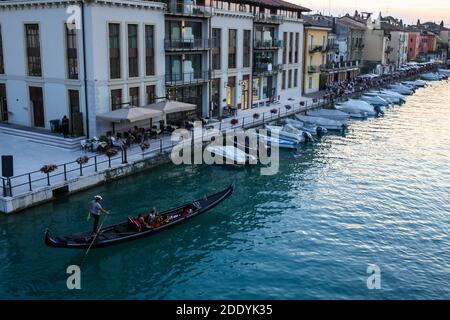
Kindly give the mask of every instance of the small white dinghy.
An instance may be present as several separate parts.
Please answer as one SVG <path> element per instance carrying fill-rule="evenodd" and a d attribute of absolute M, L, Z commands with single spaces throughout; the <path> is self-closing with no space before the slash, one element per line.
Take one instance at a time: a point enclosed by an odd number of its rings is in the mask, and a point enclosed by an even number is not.
<path fill-rule="evenodd" d="M 374 106 L 387 106 L 391 104 L 391 102 L 386 100 L 379 96 L 375 95 L 366 95 L 366 94 L 362 96 L 361 95 L 360 99 Z"/>
<path fill-rule="evenodd" d="M 436 73 L 426 73 L 421 75 L 421 79 L 427 81 L 437 81 L 442 80 L 442 76 Z"/>
<path fill-rule="evenodd" d="M 438 71 L 441 75 L 442 74 L 446 76 L 449 76 L 450 78 L 450 69 L 438 69 Z"/>
<path fill-rule="evenodd" d="M 390 85 L 389 87 L 392 91 L 397 92 L 403 95 L 411 95 L 415 92 L 414 91 L 407 87 L 403 85 L 399 84 L 393 84 L 395 85 Z"/>
<path fill-rule="evenodd" d="M 296 115 L 296 119 L 300 121 L 317 125 L 325 128 L 328 130 L 337 130 L 341 131 L 346 129 L 347 127 L 345 121 L 332 120 L 330 119 L 319 117 L 308 116 L 300 115 Z"/>
<path fill-rule="evenodd" d="M 311 116 L 326 118 L 334 120 L 342 121 L 346 121 L 350 118 L 349 114 L 346 113 L 335 109 L 320 109 L 316 110 L 308 111 L 307 114 Z"/>
<path fill-rule="evenodd" d="M 416 81 L 403 81 L 402 84 L 411 85 L 412 85 L 417 88 L 422 88 L 426 86 L 426 83 L 422 81 L 418 80 Z"/>
<path fill-rule="evenodd" d="M 207 151 L 216 156 L 222 156 L 223 158 L 224 164 L 231 164 L 244 165 L 247 163 L 256 163 L 257 159 L 254 156 L 246 154 L 245 152 L 233 146 L 217 146 L 211 145 L 206 148 Z"/>
<path fill-rule="evenodd" d="M 295 142 L 278 138 L 276 138 L 258 133 L 255 132 L 254 135 L 260 139 L 262 139 L 268 144 L 270 143 L 271 146 L 277 146 L 278 148 L 291 149 L 296 149 L 297 145 Z"/>

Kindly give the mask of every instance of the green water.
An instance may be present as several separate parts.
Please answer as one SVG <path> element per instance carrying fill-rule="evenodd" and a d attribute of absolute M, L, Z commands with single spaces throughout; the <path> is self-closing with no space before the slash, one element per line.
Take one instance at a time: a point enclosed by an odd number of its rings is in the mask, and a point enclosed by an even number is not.
<path fill-rule="evenodd" d="M 347 136 L 331 135 L 323 137 L 320 142 L 302 147 L 298 152 L 281 151 L 280 172 L 275 176 L 261 176 L 258 168 L 240 170 L 223 167 L 168 165 L 28 210 L 17 215 L 0 217 L 0 298 L 59 299 L 63 298 L 174 299 L 329 299 L 348 298 L 365 299 L 450 298 L 450 250 L 449 227 L 450 197 L 450 83 L 442 82 L 420 90 L 404 105 L 387 110 L 385 117 L 351 122 Z M 230 198 L 206 214 L 155 236 L 137 241 L 92 251 L 82 269 L 80 291 L 66 289 L 66 266 L 81 263 L 85 252 L 47 248 L 42 241 L 47 226 L 56 234 L 68 234 L 92 228 L 86 220 L 86 202 L 97 194 L 103 194 L 105 207 L 113 213 L 108 223 L 121 222 L 129 215 L 145 211 L 154 206 L 161 210 L 213 193 L 225 187 L 236 180 L 236 191 Z M 381 270 L 381 290 L 369 290 L 366 285 L 368 264 L 377 264 Z"/>

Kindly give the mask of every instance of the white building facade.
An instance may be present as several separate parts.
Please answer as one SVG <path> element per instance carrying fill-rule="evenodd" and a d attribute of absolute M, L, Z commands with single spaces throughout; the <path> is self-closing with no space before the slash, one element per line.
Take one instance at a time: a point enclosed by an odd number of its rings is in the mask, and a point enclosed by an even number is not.
<path fill-rule="evenodd" d="M 98 136 L 111 130 L 111 123 L 98 119 L 97 115 L 128 106 L 144 106 L 165 98 L 197 104 L 196 116 L 222 118 L 226 109 L 246 109 L 259 106 L 268 101 L 301 97 L 301 72 L 303 28 L 301 13 L 308 9 L 281 1 L 284 7 L 280 7 L 279 2 L 231 1 L 179 1 L 95 0 L 91 1 L 59 0 L 15 1 L 0 1 L 1 62 L 3 66 L 0 70 L 0 121 L 21 126 L 51 129 L 51 120 L 60 120 L 65 114 L 70 120 L 70 134 L 77 136 Z"/>

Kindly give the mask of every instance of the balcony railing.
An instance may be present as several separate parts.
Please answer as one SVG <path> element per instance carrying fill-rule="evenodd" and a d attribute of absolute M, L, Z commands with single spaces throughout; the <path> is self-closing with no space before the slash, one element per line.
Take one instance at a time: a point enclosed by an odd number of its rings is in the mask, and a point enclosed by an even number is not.
<path fill-rule="evenodd" d="M 254 21 L 258 23 L 278 24 L 282 24 L 284 22 L 284 18 L 283 16 L 267 14 L 265 13 L 256 13 L 254 17 Z"/>
<path fill-rule="evenodd" d="M 253 70 L 253 74 L 257 76 L 271 75 L 280 72 L 282 69 L 282 65 L 276 65 L 269 63 L 261 63 L 263 64 L 258 64 L 254 66 Z"/>
<path fill-rule="evenodd" d="M 210 17 L 212 14 L 212 9 L 213 8 L 204 6 L 180 3 L 174 1 L 167 4 L 167 13 L 175 15 L 193 16 L 204 17 Z"/>
<path fill-rule="evenodd" d="M 355 69 L 359 68 L 359 61 L 344 61 L 340 62 L 334 62 L 328 63 L 324 65 L 321 65 L 321 70 L 327 71 L 338 70 L 342 70 Z"/>
<path fill-rule="evenodd" d="M 254 43 L 254 48 L 257 49 L 277 49 L 282 48 L 283 44 L 283 41 L 274 39 L 275 40 L 265 40 L 267 41 L 259 40 L 255 40 Z"/>
<path fill-rule="evenodd" d="M 188 39 L 165 39 L 165 50 L 172 51 L 183 51 L 204 50 L 209 50 L 211 47 L 211 41 L 210 39 L 194 38 L 190 38 Z"/>
<path fill-rule="evenodd" d="M 309 53 L 312 53 L 324 51 L 323 50 L 324 47 L 322 45 L 318 46 L 320 45 L 312 45 L 310 46 L 309 47 Z"/>
<path fill-rule="evenodd" d="M 320 66 L 312 65 L 308 67 L 308 73 L 316 73 L 320 72 Z"/>
<path fill-rule="evenodd" d="M 339 49 L 339 45 L 335 43 L 333 44 L 328 44 L 327 47 L 327 51 L 338 51 Z"/>
<path fill-rule="evenodd" d="M 209 81 L 211 78 L 211 72 L 209 71 L 197 71 L 199 72 L 181 73 L 174 73 L 166 74 L 165 79 L 166 85 L 170 86 L 174 86 L 190 84 L 201 83 Z"/>

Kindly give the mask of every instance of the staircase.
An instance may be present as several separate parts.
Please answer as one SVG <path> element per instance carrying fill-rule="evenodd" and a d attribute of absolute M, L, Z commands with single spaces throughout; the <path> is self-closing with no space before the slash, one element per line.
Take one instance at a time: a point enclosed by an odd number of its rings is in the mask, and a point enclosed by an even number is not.
<path fill-rule="evenodd" d="M 85 139 L 85 137 L 71 138 L 71 137 L 64 139 L 62 135 L 53 133 L 44 129 L 32 128 L 29 127 L 10 124 L 6 124 L 0 123 L 0 133 L 14 136 L 23 138 L 31 142 L 55 147 L 71 151 L 76 151 L 81 149 L 81 145 L 80 142 Z"/>

